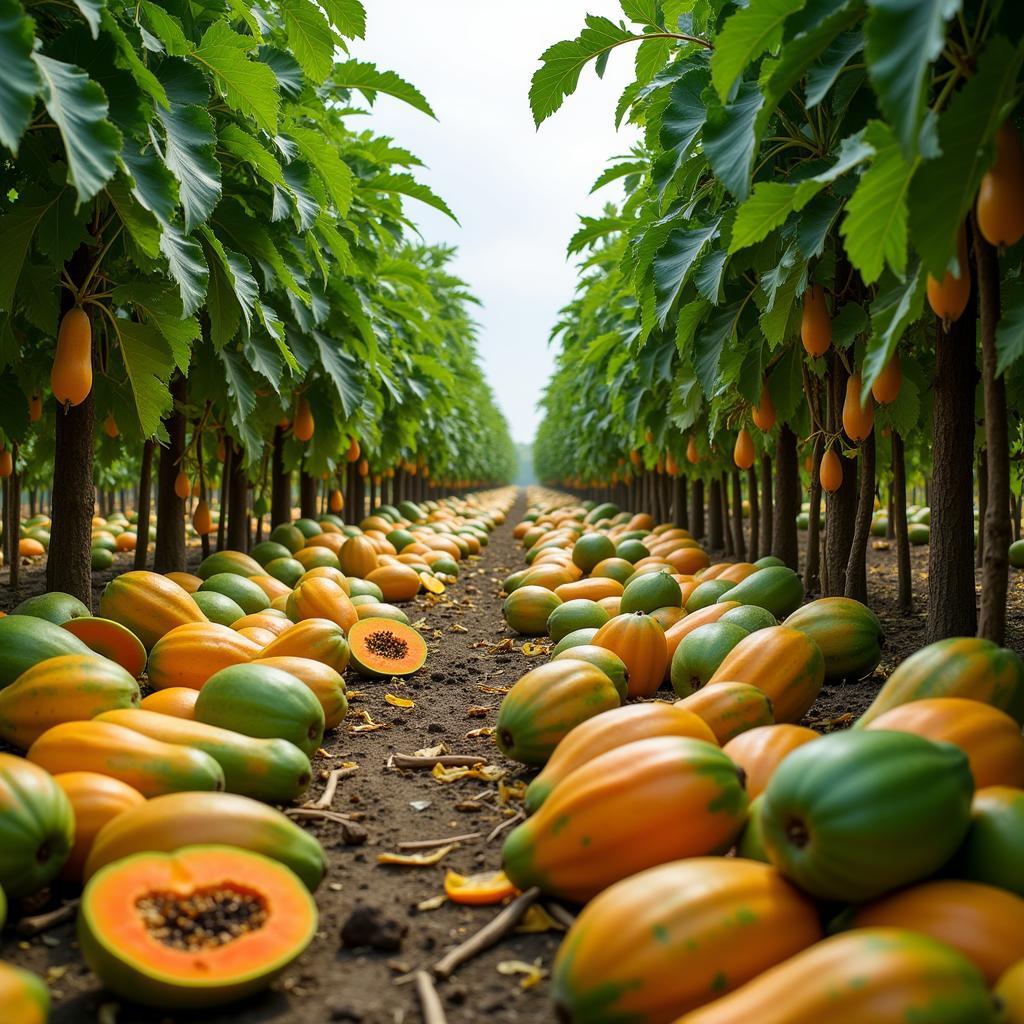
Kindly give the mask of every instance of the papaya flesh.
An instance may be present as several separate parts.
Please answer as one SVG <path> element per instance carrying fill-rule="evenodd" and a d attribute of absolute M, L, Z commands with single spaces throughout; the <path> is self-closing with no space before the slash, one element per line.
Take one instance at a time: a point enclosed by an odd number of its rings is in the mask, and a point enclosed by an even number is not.
<path fill-rule="evenodd" d="M 317 911 L 310 893 L 287 867 L 260 854 L 225 846 L 188 846 L 171 853 L 144 852 L 109 865 L 92 877 L 83 893 L 77 933 L 85 960 L 107 988 L 126 998 L 163 1009 L 195 1009 L 226 1003 L 262 990 L 306 949 L 317 928 Z"/>
<path fill-rule="evenodd" d="M 426 643 L 417 630 L 391 619 L 379 618 L 367 618 L 358 621 L 349 631 L 348 638 L 351 649 L 352 666 L 362 675 L 374 678 L 402 677 L 411 675 L 421 668 L 426 660 L 427 650 Z"/>

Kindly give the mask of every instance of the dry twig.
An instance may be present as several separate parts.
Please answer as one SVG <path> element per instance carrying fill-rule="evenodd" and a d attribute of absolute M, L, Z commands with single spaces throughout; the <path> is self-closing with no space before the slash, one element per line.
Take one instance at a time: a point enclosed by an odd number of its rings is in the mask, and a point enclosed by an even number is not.
<path fill-rule="evenodd" d="M 421 757 L 396 753 L 391 756 L 389 763 L 393 767 L 401 769 L 421 769 L 432 770 L 436 764 L 440 764 L 444 767 L 471 767 L 490 764 L 488 758 L 480 755 L 462 755 L 454 754 L 431 757 Z"/>
<path fill-rule="evenodd" d="M 48 912 L 20 919 L 14 929 L 18 935 L 27 937 L 34 936 L 73 919 L 76 915 L 80 902 L 78 898 L 66 902 L 60 907 Z"/>
<path fill-rule="evenodd" d="M 438 994 L 429 973 L 424 970 L 417 970 L 415 974 L 415 985 L 421 1008 L 424 1024 L 447 1024 L 447 1020 Z"/>
<path fill-rule="evenodd" d="M 424 850 L 459 842 L 465 842 L 477 839 L 481 837 L 482 833 L 478 832 L 447 837 L 439 839 L 423 840 L 401 842 L 397 844 L 399 850 Z"/>
<path fill-rule="evenodd" d="M 333 802 L 339 780 L 355 774 L 359 770 L 357 765 L 331 770 L 324 791 L 316 801 L 310 802 L 305 806 L 315 809 L 329 809 Z"/>

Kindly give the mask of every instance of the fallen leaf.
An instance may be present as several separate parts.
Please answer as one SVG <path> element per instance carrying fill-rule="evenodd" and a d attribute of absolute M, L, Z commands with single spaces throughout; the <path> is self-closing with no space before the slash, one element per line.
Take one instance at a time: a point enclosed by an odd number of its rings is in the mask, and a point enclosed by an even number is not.
<path fill-rule="evenodd" d="M 470 631 L 467 628 L 458 623 L 452 623 L 449 628 L 450 632 L 467 633 Z"/>
<path fill-rule="evenodd" d="M 421 631 L 427 628 L 427 623 L 425 618 L 421 618 L 411 624 L 414 629 Z"/>
<path fill-rule="evenodd" d="M 472 767 L 455 767 L 447 768 L 440 764 L 436 764 L 431 773 L 434 779 L 440 783 L 450 783 L 465 778 L 475 778 L 487 781 L 499 781 L 505 775 L 505 770 L 496 766 L 488 765 L 480 765 Z"/>
<path fill-rule="evenodd" d="M 542 961 L 539 957 L 532 964 L 521 961 L 503 961 L 497 964 L 497 969 L 500 974 L 508 976 L 520 974 L 525 975 L 520 984 L 523 989 L 529 989 L 535 986 L 547 976 L 547 972 L 542 968 Z"/>
<path fill-rule="evenodd" d="M 466 733 L 465 738 L 488 737 L 493 735 L 496 731 L 496 727 L 482 727 L 470 731 Z"/>
<path fill-rule="evenodd" d="M 499 804 L 506 805 L 511 802 L 521 802 L 524 800 L 526 791 L 526 783 L 521 780 L 517 780 L 508 785 L 499 780 L 498 791 Z"/>
<path fill-rule="evenodd" d="M 364 724 L 351 726 L 349 730 L 352 733 L 361 733 L 384 729 L 389 727 L 389 723 L 379 723 L 374 721 L 368 710 L 361 710 L 356 713 L 356 717 L 363 719 Z"/>
<path fill-rule="evenodd" d="M 355 699 L 360 699 L 364 697 L 364 692 L 356 690 L 347 690 L 346 693 L 347 698 L 350 702 Z"/>
<path fill-rule="evenodd" d="M 404 709 L 411 709 L 415 708 L 415 703 L 413 700 L 399 697 L 390 693 L 386 693 L 384 698 L 387 703 L 392 706 Z"/>
<path fill-rule="evenodd" d="M 497 694 L 506 694 L 510 691 L 511 687 L 507 687 L 493 686 L 485 684 L 479 684 L 478 688 L 482 693 Z"/>
<path fill-rule="evenodd" d="M 521 653 L 527 657 L 531 657 L 550 654 L 550 646 L 537 644 L 530 642 L 524 642 L 521 648 Z"/>
<path fill-rule="evenodd" d="M 488 706 L 472 706 L 465 711 L 468 717 L 481 717 L 497 709 L 493 704 Z"/>
<path fill-rule="evenodd" d="M 431 911 L 438 909 L 447 902 L 447 897 L 443 894 L 439 894 L 424 900 L 417 904 L 417 910 L 421 912 Z"/>
<path fill-rule="evenodd" d="M 450 753 L 449 749 L 446 744 L 442 742 L 432 747 L 417 750 L 412 756 L 421 757 L 437 757 Z"/>
<path fill-rule="evenodd" d="M 565 927 L 551 916 L 542 906 L 535 904 L 529 908 L 519 924 L 515 929 L 516 932 L 533 934 L 538 933 L 545 933 L 549 931 L 564 931 Z"/>
<path fill-rule="evenodd" d="M 377 864 L 413 867 L 432 866 L 437 864 L 446 856 L 456 848 L 458 844 L 450 844 L 427 853 L 416 854 L 380 853 L 377 858 Z"/>

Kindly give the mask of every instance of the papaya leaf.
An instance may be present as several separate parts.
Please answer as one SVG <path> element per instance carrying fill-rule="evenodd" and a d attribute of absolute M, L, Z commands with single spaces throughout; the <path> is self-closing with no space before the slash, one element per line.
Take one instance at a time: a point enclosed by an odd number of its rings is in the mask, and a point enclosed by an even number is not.
<path fill-rule="evenodd" d="M 942 154 L 921 164 L 911 184 L 909 196 L 909 221 L 911 236 L 927 270 L 934 276 L 941 277 L 954 254 L 958 232 L 971 208 L 989 159 L 988 144 L 1005 117 L 1008 104 L 1012 102 L 1024 54 L 1000 36 L 990 41 L 978 63 L 977 71 L 954 96 L 948 108 L 938 119 L 938 135 Z"/>
<path fill-rule="evenodd" d="M 644 174 L 650 167 L 649 161 L 645 159 L 638 160 L 628 160 L 624 162 L 612 164 L 605 168 L 590 189 L 590 195 L 612 182 L 634 174 Z"/>
<path fill-rule="evenodd" d="M 714 396 L 723 349 L 727 341 L 734 335 L 736 319 L 739 313 L 739 305 L 733 304 L 716 310 L 708 320 L 703 330 L 696 335 L 694 349 L 694 363 L 697 377 L 708 400 Z"/>
<path fill-rule="evenodd" d="M 310 80 L 319 85 L 325 80 L 330 73 L 333 65 L 334 37 L 327 21 L 317 5 L 301 0 L 284 0 L 281 4 L 290 50 Z"/>
<path fill-rule="evenodd" d="M 630 21 L 649 26 L 659 26 L 661 15 L 657 0 L 620 0 L 620 5 L 624 14 Z"/>
<path fill-rule="evenodd" d="M 708 84 L 709 76 L 707 69 L 699 67 L 684 74 L 669 90 L 667 104 L 662 114 L 659 141 L 663 152 L 657 157 L 652 174 L 659 193 L 662 197 L 668 184 L 690 154 L 698 135 L 705 124 L 707 113 L 701 94 Z"/>
<path fill-rule="evenodd" d="M 863 34 L 857 30 L 839 34 L 827 48 L 815 64 L 808 68 L 806 73 L 805 104 L 809 110 L 823 100 L 850 59 L 863 48 Z"/>
<path fill-rule="evenodd" d="M 199 309 L 205 298 L 209 272 L 201 246 L 194 240 L 185 236 L 176 225 L 168 223 L 163 225 L 160 242 L 160 248 L 167 261 L 171 277 L 178 284 L 184 315 L 190 315 Z"/>
<path fill-rule="evenodd" d="M 366 11 L 361 0 L 323 0 L 322 5 L 332 23 L 342 35 L 348 38 L 355 38 L 364 39 L 366 30 Z"/>
<path fill-rule="evenodd" d="M 167 383 L 174 368 L 170 347 L 157 330 L 150 325 L 126 319 L 117 319 L 117 333 L 122 358 L 130 380 L 142 435 L 147 438 L 157 434 L 162 416 L 171 408 L 172 400 Z"/>
<path fill-rule="evenodd" d="M 427 100 L 417 88 L 391 70 L 380 70 L 373 64 L 356 60 L 351 60 L 335 66 L 330 76 L 330 82 L 333 88 L 355 90 L 363 94 L 369 103 L 373 103 L 379 94 L 388 95 L 405 103 L 433 118 L 437 118 Z"/>
<path fill-rule="evenodd" d="M 720 220 L 716 219 L 707 225 L 699 225 L 690 229 L 678 228 L 672 231 L 655 257 L 653 264 L 657 319 L 659 326 L 664 326 L 672 306 L 686 283 L 697 260 L 710 242 L 717 236 Z"/>
<path fill-rule="evenodd" d="M 548 48 L 541 56 L 542 65 L 533 76 L 529 95 L 531 108 L 537 127 L 560 108 L 565 99 L 575 91 L 581 73 L 586 64 L 608 55 L 613 48 L 638 38 L 635 34 L 604 17 L 588 14 L 585 21 L 586 26 L 577 38 L 559 42 Z"/>
<path fill-rule="evenodd" d="M 946 23 L 961 10 L 961 0 L 868 0 L 869 11 L 865 26 L 865 51 L 868 73 L 879 102 L 905 158 L 911 158 L 918 148 L 918 135 L 923 118 L 932 63 L 939 57 L 946 39 Z"/>
<path fill-rule="evenodd" d="M 41 84 L 39 74 L 32 58 L 34 35 L 34 22 L 27 17 L 19 0 L 0 0 L 0 65 L 3 69 L 0 79 L 0 143 L 16 155 L 21 137 L 29 122 Z"/>
<path fill-rule="evenodd" d="M 221 167 L 215 155 L 217 139 L 212 118 L 205 107 L 173 103 L 167 110 L 157 109 L 157 116 L 165 132 L 164 162 L 177 180 L 179 198 L 184 211 L 186 232 L 190 232 L 198 225 L 207 220 L 221 196 Z"/>
<path fill-rule="evenodd" d="M 314 169 L 323 181 L 339 215 L 344 216 L 348 211 L 352 201 L 354 182 L 352 171 L 331 145 L 326 145 L 323 136 L 313 129 L 295 126 L 291 126 L 287 131 L 297 145 L 304 158 Z"/>
<path fill-rule="evenodd" d="M 905 280 L 891 278 L 884 282 L 870 310 L 871 330 L 862 366 L 862 401 L 866 401 L 872 385 L 887 364 L 908 326 L 920 317 L 923 308 L 926 276 L 921 265 L 916 260 L 908 269 Z"/>
<path fill-rule="evenodd" d="M 225 21 L 215 21 L 204 33 L 200 46 L 191 53 L 192 59 L 198 64 L 212 71 L 230 107 L 254 118 L 259 127 L 271 134 L 276 132 L 280 101 L 276 77 L 270 67 L 260 61 L 249 59 L 249 53 L 253 46 L 253 39 L 233 31 Z"/>
<path fill-rule="evenodd" d="M 104 0 L 73 0 L 74 4 L 82 15 L 88 26 L 92 39 L 98 38 L 99 30 L 104 11 Z"/>
<path fill-rule="evenodd" d="M 380 174 L 366 181 L 359 181 L 359 188 L 371 191 L 379 191 L 404 196 L 418 200 L 446 215 L 458 225 L 458 220 L 445 201 L 435 194 L 428 186 L 415 180 L 409 173 L 399 173 L 397 174 Z"/>
<path fill-rule="evenodd" d="M 140 11 L 147 28 L 160 42 L 169 56 L 185 56 L 192 50 L 179 19 L 151 0 L 141 0 Z"/>
<path fill-rule="evenodd" d="M 88 208 L 77 207 L 73 190 L 64 187 L 57 195 L 55 202 L 51 203 L 39 223 L 36 235 L 36 246 L 41 253 L 49 258 L 52 263 L 59 266 L 66 262 L 80 245 L 92 243 L 93 239 L 87 230 Z"/>
<path fill-rule="evenodd" d="M 996 347 L 998 355 L 997 374 L 1001 375 L 1024 354 L 1024 286 L 1018 282 L 1006 290 L 1002 300 L 1002 312 L 996 333 Z"/>
<path fill-rule="evenodd" d="M 320 361 L 339 400 L 345 416 L 350 417 L 362 401 L 363 388 L 359 373 L 359 365 L 355 358 L 348 353 L 338 341 L 330 339 L 323 332 L 313 331 L 312 337 L 318 349 Z"/>
<path fill-rule="evenodd" d="M 768 51 L 775 49 L 781 40 L 783 27 L 787 18 L 803 6 L 805 0 L 761 0 L 740 8 L 727 19 L 715 40 L 715 48 L 711 62 L 712 82 L 721 100 L 726 103 L 734 84 L 748 66 Z"/>
<path fill-rule="evenodd" d="M 16 204 L 12 212 L 0 217 L 0 236 L 3 240 L 3 245 L 0 249 L 0 311 L 9 311 L 12 307 L 16 287 L 27 257 L 32 240 L 42 220 L 52 205 L 57 201 L 57 197 L 28 200 L 23 200 Z"/>
<path fill-rule="evenodd" d="M 22 385 L 9 367 L 0 374 L 0 428 L 8 440 L 15 440 L 24 437 L 29 427 L 28 405 L 25 399 L 25 393 Z"/>
<path fill-rule="evenodd" d="M 85 202 L 95 196 L 114 175 L 122 142 L 121 133 L 108 119 L 108 103 L 102 89 L 79 68 L 36 52 L 33 57 L 42 82 L 42 96 L 47 110 L 59 130 L 67 156 L 69 180 L 76 190 L 80 202 Z"/>
<path fill-rule="evenodd" d="M 703 130 L 703 150 L 715 174 L 730 193 L 738 200 L 745 200 L 749 192 L 753 159 L 757 141 L 754 130 L 756 120 L 763 103 L 763 97 L 756 83 L 743 81 L 737 91 L 735 98 L 723 107 L 716 105 L 708 108 L 708 118 Z"/>
<path fill-rule="evenodd" d="M 139 56 L 136 46 L 108 11 L 104 10 L 102 16 L 102 28 L 114 40 L 120 59 L 127 67 L 139 87 L 149 94 L 158 105 L 167 108 L 169 102 L 164 86 Z"/>
<path fill-rule="evenodd" d="M 840 229 L 850 261 L 859 271 L 865 283 L 870 284 L 878 280 L 886 264 L 898 276 L 902 276 L 907 266 L 907 194 L 917 166 L 917 159 L 906 159 L 898 140 L 887 125 L 874 121 L 865 130 L 865 141 L 874 147 L 876 152 L 870 168 L 864 173 L 846 208 L 846 214 Z"/>

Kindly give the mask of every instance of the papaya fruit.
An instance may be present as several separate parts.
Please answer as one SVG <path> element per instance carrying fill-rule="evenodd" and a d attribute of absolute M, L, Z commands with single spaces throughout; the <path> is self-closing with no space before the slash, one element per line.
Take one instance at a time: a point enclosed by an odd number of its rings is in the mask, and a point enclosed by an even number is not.
<path fill-rule="evenodd" d="M 502 612 L 506 622 L 512 630 L 521 635 L 537 636 L 546 634 L 548 620 L 553 611 L 562 603 L 562 599 L 552 592 L 542 587 L 529 585 L 519 587 L 507 596 L 502 607 Z"/>
<path fill-rule="evenodd" d="M 809 602 L 790 614 L 784 622 L 787 627 L 801 631 L 817 644 L 824 658 L 825 679 L 830 681 L 857 680 L 869 675 L 879 664 L 884 637 L 880 621 L 873 611 L 859 601 L 844 597 L 828 597 Z"/>
<path fill-rule="evenodd" d="M 927 299 L 932 310 L 947 326 L 960 318 L 967 306 L 971 290 L 971 281 L 965 225 L 961 224 L 957 237 L 957 270 L 955 275 L 951 269 L 946 270 L 941 280 L 936 280 L 930 273 L 927 278 L 926 287 Z"/>
<path fill-rule="evenodd" d="M 770 566 L 751 573 L 717 598 L 717 601 L 735 601 L 742 605 L 755 605 L 769 611 L 778 619 L 783 619 L 797 609 L 803 600 L 804 590 L 800 576 L 788 567 Z"/>
<path fill-rule="evenodd" d="M 819 468 L 819 481 L 824 492 L 831 494 L 835 492 L 842 486 L 843 476 L 843 470 L 840 458 L 834 449 L 830 447 L 823 454 Z"/>
<path fill-rule="evenodd" d="M 585 906 L 566 935 L 553 965 L 551 988 L 559 1021 L 641 1021 L 664 1024 L 721 996 L 819 941 L 823 936 L 814 904 L 768 865 L 735 858 L 696 858 L 663 864 L 631 876 L 606 889 Z"/>
<path fill-rule="evenodd" d="M 634 578 L 626 584 L 621 596 L 620 613 L 638 612 L 651 613 L 658 609 L 669 607 L 682 608 L 682 595 L 679 583 L 667 571 L 654 571 Z"/>
<path fill-rule="evenodd" d="M 734 447 L 733 460 L 736 467 L 742 470 L 749 470 L 753 465 L 756 455 L 752 439 L 746 427 L 742 427 L 738 433 Z"/>
<path fill-rule="evenodd" d="M 853 374 L 847 378 L 845 397 L 842 413 L 842 420 L 845 433 L 853 441 L 857 443 L 864 441 L 870 435 L 873 428 L 873 407 L 871 397 L 861 401 L 861 378 L 859 374 Z"/>
<path fill-rule="evenodd" d="M 336 583 L 329 579 L 317 577 L 311 578 L 303 578 L 288 596 L 285 609 L 287 615 L 294 623 L 307 619 L 324 619 L 334 622 L 348 633 L 358 620 L 358 614 L 347 593 Z"/>
<path fill-rule="evenodd" d="M 687 697 L 708 682 L 728 653 L 749 634 L 739 625 L 719 621 L 702 626 L 685 636 L 674 653 L 670 667 L 670 679 L 674 690 L 679 697 Z"/>
<path fill-rule="evenodd" d="M 126 627 L 112 620 L 94 616 L 83 616 L 70 619 L 61 626 L 85 644 L 92 651 L 117 663 L 136 679 L 141 675 L 146 668 L 147 654 L 145 648 L 137 636 Z"/>
<path fill-rule="evenodd" d="M 747 801 L 736 766 L 712 743 L 687 737 L 665 735 L 636 740 L 595 756 L 562 778 L 537 811 L 511 832 L 503 847 L 504 870 L 521 890 L 537 885 L 546 893 L 573 901 L 586 901 L 619 880 L 664 862 L 727 851 L 738 835 L 746 819 Z"/>
<path fill-rule="evenodd" d="M 387 618 L 364 618 L 357 621 L 348 632 L 352 666 L 362 675 L 372 678 L 408 677 L 418 671 L 424 665 L 427 654 L 427 645 L 421 634 L 411 626 Z"/>
<path fill-rule="evenodd" d="M 814 284 L 804 293 L 800 333 L 802 343 L 807 353 L 812 357 L 820 357 L 828 351 L 832 342 L 832 326 L 823 289 L 820 284 Z"/>
<path fill-rule="evenodd" d="M 140 704 L 141 709 L 190 720 L 194 720 L 194 711 L 195 703 L 198 698 L 199 690 L 191 687 L 171 687 L 154 691 L 143 698 Z"/>
<path fill-rule="evenodd" d="M 86 721 L 107 710 L 138 707 L 141 699 L 138 682 L 122 667 L 109 659 L 90 653 L 83 655 L 64 655 L 47 659 L 28 669 L 14 683 L 0 691 L 0 739 L 22 750 L 27 750 L 37 738 L 53 726 L 63 722 Z"/>
<path fill-rule="evenodd" d="M 61 723 L 47 730 L 30 747 L 26 756 L 32 762 L 54 774 L 71 771 L 91 771 L 124 781 L 147 797 L 178 791 L 218 791 L 224 789 L 224 775 L 218 763 L 206 753 L 161 742 L 109 722 L 81 721 Z"/>
<path fill-rule="evenodd" d="M 588 662 L 570 658 L 555 660 L 532 670 L 521 677 L 504 697 L 498 713 L 495 736 L 498 747 L 508 757 L 524 764 L 540 766 L 546 762 L 558 744 L 573 727 L 589 718 L 620 706 L 621 700 L 619 694 L 609 677 L 600 668 Z"/>
<path fill-rule="evenodd" d="M 55 775 L 54 780 L 68 797 L 74 813 L 74 843 L 59 875 L 62 880 L 80 884 L 85 863 L 99 830 L 119 814 L 128 809 L 145 804 L 145 797 L 132 787 L 117 779 L 90 771 L 72 771 Z"/>
<path fill-rule="evenodd" d="M 210 592 L 220 594 L 228 598 L 241 608 L 243 614 L 250 614 L 266 610 L 270 605 L 270 599 L 259 585 L 247 577 L 234 572 L 219 572 L 206 577 L 199 589 L 199 593 Z"/>
<path fill-rule="evenodd" d="M 286 740 L 274 738 L 256 738 L 203 722 L 141 709 L 108 711 L 96 717 L 95 721 L 113 723 L 164 743 L 201 750 L 210 755 L 223 769 L 226 791 L 273 803 L 285 803 L 295 800 L 305 792 L 311 781 L 311 768 L 308 757 L 294 745 Z"/>
<path fill-rule="evenodd" d="M 140 852 L 101 869 L 89 880 L 83 892 L 78 921 L 78 941 L 87 964 L 107 988 L 125 998 L 164 1010 L 205 1008 L 229 1002 L 264 989 L 303 952 L 315 934 L 318 920 L 316 906 L 309 892 L 287 867 L 258 853 L 230 846 L 185 846 L 171 853 Z"/>
<path fill-rule="evenodd" d="M 28 971 L 11 964 L 0 962 L 0 1018 L 10 1024 L 45 1024 L 49 1020 L 50 1000 L 49 990 L 42 979 Z"/>
<path fill-rule="evenodd" d="M 0 752 L 0 888 L 9 899 L 32 895 L 50 883 L 57 875 L 70 853 L 74 839 L 74 811 L 66 795 L 50 774 L 41 767 L 15 755 Z"/>
<path fill-rule="evenodd" d="M 809 728 L 787 723 L 762 725 L 745 731 L 735 736 L 723 745 L 723 749 L 745 773 L 747 794 L 753 801 L 763 792 L 778 766 L 792 751 L 805 744 L 819 738 L 820 734 Z"/>
<path fill-rule="evenodd" d="M 1024 876 L 1019 869 L 1024 855 L 1024 789 L 1006 786 L 993 786 L 977 790 L 973 798 L 970 825 L 965 839 L 946 872 L 954 877 L 991 884 L 1024 897 Z"/>
<path fill-rule="evenodd" d="M 28 616 L 0 616 L 0 688 L 9 686 L 28 669 L 47 659 L 63 655 L 76 655 L 83 656 L 92 654 L 88 646 L 69 631 L 47 621 Z"/>
<path fill-rule="evenodd" d="M 571 659 L 588 662 L 601 670 L 611 681 L 621 701 L 626 701 L 628 694 L 628 671 L 623 661 L 613 652 L 605 648 L 592 645 L 578 645 L 555 656 L 550 660 L 558 661 Z"/>
<path fill-rule="evenodd" d="M 253 851 L 279 861 L 291 869 L 312 893 L 326 874 L 326 857 L 318 840 L 275 808 L 247 797 L 221 792 L 169 793 L 147 800 L 143 805 L 131 808 L 115 818 L 100 830 L 87 858 L 84 874 L 86 881 L 108 864 L 137 853 L 151 851 L 171 852 L 179 848 L 184 837 L 190 842 L 200 844 L 223 844 Z"/>
<path fill-rule="evenodd" d="M 1012 246 L 1024 236 L 1024 157 L 1019 136 L 1012 122 L 1007 119 L 995 134 L 995 161 L 982 178 L 976 202 L 976 213 L 979 230 L 989 244 L 996 246 Z"/>
<path fill-rule="evenodd" d="M 25 615 L 43 619 L 60 626 L 70 620 L 91 614 L 89 608 L 77 598 L 69 594 L 61 592 L 49 592 L 28 598 L 20 602 L 9 614 L 14 615 Z"/>
<path fill-rule="evenodd" d="M 198 576 L 205 581 L 215 575 L 223 573 L 230 573 L 246 577 L 260 576 L 264 574 L 264 568 L 255 559 L 244 553 L 236 550 L 227 549 L 209 554 L 201 563 L 197 571 Z"/>
<path fill-rule="evenodd" d="M 294 625 L 262 649 L 259 657 L 260 661 L 280 657 L 300 657 L 318 661 L 332 668 L 340 674 L 347 668 L 351 655 L 351 650 L 343 629 L 332 621 L 319 619 L 307 619 Z"/>
<path fill-rule="evenodd" d="M 279 669 L 254 662 L 222 669 L 211 676 L 203 685 L 195 706 L 195 720 L 255 738 L 288 740 L 309 758 L 319 747 L 323 738 L 325 719 L 323 707 L 309 688 L 297 678 Z"/>
<path fill-rule="evenodd" d="M 720 745 L 724 745 L 741 733 L 756 727 L 773 724 L 773 710 L 771 701 L 762 689 L 745 683 L 720 681 L 711 683 L 677 702 L 677 706 L 698 715 L 711 729 Z"/>
<path fill-rule="evenodd" d="M 617 615 L 599 628 L 592 641 L 593 645 L 605 648 L 615 653 L 626 665 L 628 676 L 628 691 L 630 696 L 648 696 L 657 691 L 665 676 L 668 663 L 667 645 L 664 631 L 650 616 L 637 612 Z"/>
<path fill-rule="evenodd" d="M 91 322 L 88 314 L 79 304 L 66 311 L 61 320 L 50 378 L 53 395 L 61 406 L 76 406 L 84 402 L 92 389 L 93 378 L 92 361 L 92 339 Z"/>
<path fill-rule="evenodd" d="M 143 570 L 134 570 L 115 577 L 106 585 L 100 599 L 99 616 L 117 621 L 135 633 L 147 650 L 151 650 L 158 640 L 176 626 L 188 623 L 208 622 L 206 617 L 187 591 L 170 579 L 159 574 Z"/>
<path fill-rule="evenodd" d="M 211 622 L 185 624 L 170 630 L 153 647 L 149 655 L 148 672 L 150 686 L 157 689 L 185 686 L 200 689 L 212 675 L 224 668 L 248 662 L 262 654 L 262 647 L 230 627 Z"/>
<path fill-rule="evenodd" d="M 547 619 L 547 632 L 552 642 L 556 644 L 573 631 L 583 628 L 598 628 L 608 621 L 609 615 L 607 611 L 594 601 L 583 599 L 574 599 L 555 606 Z"/>

